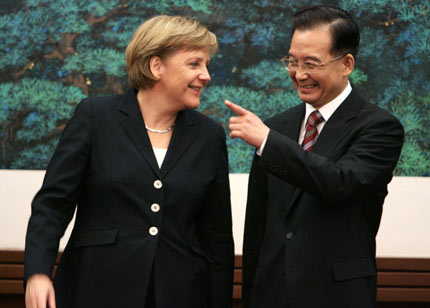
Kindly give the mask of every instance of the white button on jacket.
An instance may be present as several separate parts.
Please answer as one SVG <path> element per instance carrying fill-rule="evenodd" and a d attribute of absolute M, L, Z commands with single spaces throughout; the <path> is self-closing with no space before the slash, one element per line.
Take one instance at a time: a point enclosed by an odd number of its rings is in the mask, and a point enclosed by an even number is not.
<path fill-rule="evenodd" d="M 162 188 L 162 182 L 159 180 L 155 180 L 153 184 L 156 189 L 158 189 Z"/>
<path fill-rule="evenodd" d="M 151 206 L 151 210 L 156 213 L 157 212 L 160 210 L 160 205 L 156 203 L 153 203 Z"/>
<path fill-rule="evenodd" d="M 158 228 L 153 226 L 153 228 L 152 226 L 149 230 L 150 235 L 154 236 L 158 234 Z"/>

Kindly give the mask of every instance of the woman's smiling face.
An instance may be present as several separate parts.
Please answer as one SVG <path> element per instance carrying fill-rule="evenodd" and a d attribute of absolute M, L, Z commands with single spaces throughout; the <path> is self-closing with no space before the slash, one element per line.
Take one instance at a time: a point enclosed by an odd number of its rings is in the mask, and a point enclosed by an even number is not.
<path fill-rule="evenodd" d="M 209 50 L 206 48 L 197 50 L 181 49 L 167 56 L 162 61 L 162 67 L 159 81 L 159 85 L 163 87 L 164 93 L 171 101 L 178 104 L 179 109 L 193 109 L 198 107 L 200 103 L 200 96 L 203 89 L 211 79 L 208 69 L 210 59 Z"/>

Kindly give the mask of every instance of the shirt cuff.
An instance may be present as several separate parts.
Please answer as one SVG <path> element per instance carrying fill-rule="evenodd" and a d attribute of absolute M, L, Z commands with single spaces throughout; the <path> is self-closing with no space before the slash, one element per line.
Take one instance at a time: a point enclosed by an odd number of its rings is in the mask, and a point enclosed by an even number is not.
<path fill-rule="evenodd" d="M 260 147 L 257 149 L 256 154 L 261 157 L 262 154 L 268 137 L 268 135 L 267 135 Z"/>

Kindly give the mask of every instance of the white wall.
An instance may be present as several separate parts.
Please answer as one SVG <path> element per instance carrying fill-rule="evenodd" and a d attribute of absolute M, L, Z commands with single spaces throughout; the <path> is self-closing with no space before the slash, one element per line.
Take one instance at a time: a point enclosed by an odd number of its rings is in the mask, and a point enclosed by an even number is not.
<path fill-rule="evenodd" d="M 377 255 L 381 257 L 421 257 L 430 258 L 430 178 L 408 177 L 395 177 L 389 186 L 389 193 L 384 205 L 384 211 L 380 229 L 377 239 Z M 43 181 L 44 171 L 32 171 L 0 170 L 0 249 L 24 249 L 26 225 L 31 211 L 30 207 L 31 201 Z M 241 254 L 242 246 L 243 227 L 248 176 L 247 174 L 231 174 L 232 205 L 236 254 Z M 70 227 L 61 243 L 61 247 L 63 247 L 70 231 Z"/>

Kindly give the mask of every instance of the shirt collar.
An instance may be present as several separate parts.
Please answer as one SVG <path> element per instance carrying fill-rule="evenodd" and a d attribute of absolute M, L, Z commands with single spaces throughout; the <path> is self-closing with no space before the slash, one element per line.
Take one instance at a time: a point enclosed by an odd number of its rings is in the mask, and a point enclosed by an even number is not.
<path fill-rule="evenodd" d="M 336 110 L 348 96 L 351 93 L 352 89 L 348 79 L 348 82 L 346 88 L 334 99 L 320 108 L 318 109 L 326 122 L 327 122 L 332 115 Z M 315 110 L 317 109 L 313 107 L 313 106 L 307 103 L 305 104 L 306 108 L 306 112 L 304 120 L 305 119 L 307 119 L 311 113 Z"/>

